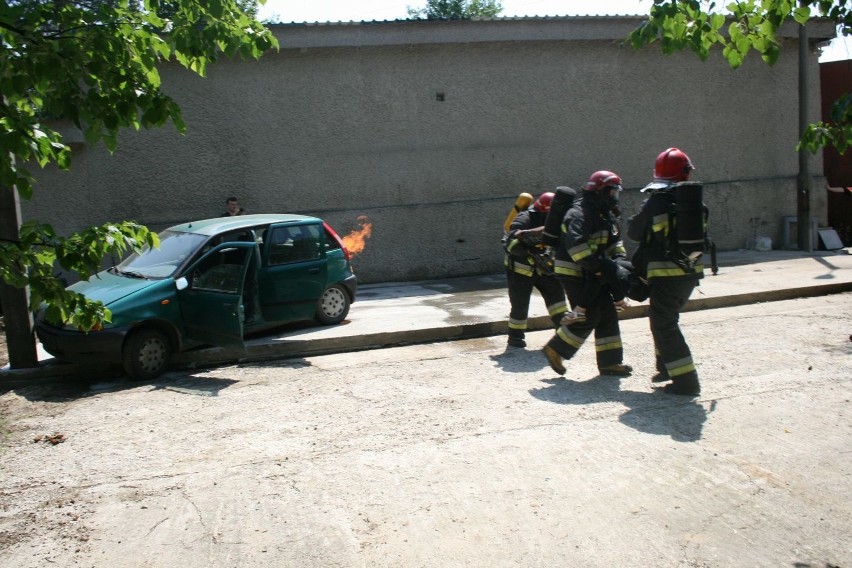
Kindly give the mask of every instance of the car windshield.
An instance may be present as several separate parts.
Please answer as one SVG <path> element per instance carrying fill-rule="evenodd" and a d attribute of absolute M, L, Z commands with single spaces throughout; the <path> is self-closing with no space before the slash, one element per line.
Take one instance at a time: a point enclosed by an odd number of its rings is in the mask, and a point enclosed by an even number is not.
<path fill-rule="evenodd" d="M 147 248 L 140 254 L 133 254 L 114 268 L 114 272 L 123 276 L 139 278 L 164 278 L 172 276 L 185 261 L 192 256 L 207 239 L 204 235 L 192 233 L 169 231 L 164 231 L 159 234 L 160 242 L 159 248 Z"/>

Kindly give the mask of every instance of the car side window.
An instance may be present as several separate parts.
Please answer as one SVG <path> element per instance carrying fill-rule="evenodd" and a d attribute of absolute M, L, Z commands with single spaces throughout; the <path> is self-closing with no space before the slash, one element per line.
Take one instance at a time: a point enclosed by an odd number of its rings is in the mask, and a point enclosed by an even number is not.
<path fill-rule="evenodd" d="M 322 244 L 320 226 L 315 224 L 309 225 L 281 226 L 272 228 L 268 243 L 270 248 L 269 257 L 269 264 L 274 265 L 315 260 L 321 258 Z"/>
<path fill-rule="evenodd" d="M 192 289 L 238 294 L 241 283 L 240 279 L 244 263 L 245 255 L 250 253 L 250 249 L 240 248 L 225 248 L 205 258 L 192 272 L 190 285 Z"/>
<path fill-rule="evenodd" d="M 240 229 L 242 230 L 232 231 L 227 233 L 223 233 L 213 237 L 201 248 L 197 256 L 199 257 L 211 250 L 218 245 L 227 242 L 249 242 L 256 241 L 255 233 L 250 229 Z"/>

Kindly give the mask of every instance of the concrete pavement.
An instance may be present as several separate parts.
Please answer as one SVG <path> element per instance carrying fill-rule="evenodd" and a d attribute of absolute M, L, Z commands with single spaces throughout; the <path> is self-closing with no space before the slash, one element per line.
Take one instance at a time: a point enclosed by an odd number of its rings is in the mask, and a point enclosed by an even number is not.
<path fill-rule="evenodd" d="M 214 348 L 197 350 L 176 355 L 174 365 L 178 368 L 300 357 L 506 334 L 509 304 L 503 274 L 443 280 L 362 285 L 347 320 L 340 325 L 327 327 L 311 325 L 288 326 L 274 333 L 247 340 L 245 351 Z M 839 251 L 816 251 L 810 254 L 791 251 L 760 252 L 747 250 L 718 253 L 719 273 L 713 276 L 709 270 L 687 306 L 687 311 L 725 307 L 852 291 L 852 256 L 847 248 Z M 39 369 L 0 370 L 0 385 L 72 375 L 76 369 L 71 365 L 58 363 L 46 355 Z M 529 331 L 546 329 L 551 325 L 542 301 L 536 294 L 531 301 Z M 622 319 L 645 317 L 648 302 L 635 303 L 621 313 Z"/>

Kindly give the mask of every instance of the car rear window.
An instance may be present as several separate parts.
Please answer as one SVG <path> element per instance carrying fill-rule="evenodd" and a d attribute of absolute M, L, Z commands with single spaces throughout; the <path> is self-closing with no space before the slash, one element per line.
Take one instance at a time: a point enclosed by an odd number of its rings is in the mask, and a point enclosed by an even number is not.
<path fill-rule="evenodd" d="M 277 265 L 294 262 L 301 262 L 320 259 L 322 250 L 322 235 L 319 224 L 310 224 L 306 225 L 290 225 L 273 227 L 266 243 L 270 250 L 269 255 L 269 265 Z"/>
<path fill-rule="evenodd" d="M 326 250 L 337 250 L 342 248 L 342 244 L 336 234 L 334 234 L 327 230 L 325 230 L 325 246 Z"/>

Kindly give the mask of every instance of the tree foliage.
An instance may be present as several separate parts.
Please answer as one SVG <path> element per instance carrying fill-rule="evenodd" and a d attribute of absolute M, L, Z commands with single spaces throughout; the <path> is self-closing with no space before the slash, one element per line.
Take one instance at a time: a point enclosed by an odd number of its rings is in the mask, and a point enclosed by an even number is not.
<path fill-rule="evenodd" d="M 463 19 L 469 19 L 473 17 L 492 17 L 497 15 L 504 9 L 498 0 L 428 0 L 424 8 L 406 7 L 410 18 L 423 18 L 431 20 L 444 19 L 454 20 Z"/>
<path fill-rule="evenodd" d="M 157 65 L 172 59 L 203 77 L 207 66 L 222 57 L 257 58 L 278 43 L 270 31 L 254 18 L 254 0 L 0 0 L 0 192 L 15 187 L 25 200 L 32 196 L 34 179 L 28 167 L 52 164 L 67 170 L 72 153 L 60 134 L 50 127 L 51 119 L 63 119 L 82 131 L 88 144 L 104 143 L 111 153 L 116 148 L 118 132 L 124 128 L 152 128 L 171 123 L 182 133 L 186 130 L 179 106 L 162 91 Z M 30 286 L 33 309 L 43 301 L 48 303 L 54 320 L 70 322 L 87 329 L 109 315 L 103 308 L 63 290 L 53 274 L 54 262 L 84 278 L 92 274 L 105 254 L 118 255 L 147 246 L 157 246 L 157 237 L 142 226 L 129 221 L 86 230 L 68 238 L 58 238 L 50 226 L 35 223 L 22 226 L 20 240 L 2 243 L 0 274 L 6 282 L 17 287 Z"/>
<path fill-rule="evenodd" d="M 818 16 L 831 19 L 837 24 L 839 33 L 847 36 L 852 34 L 852 8 L 846 0 L 833 1 L 819 0 L 749 0 L 737 1 L 721 6 L 712 1 L 684 0 L 655 0 L 648 19 L 630 34 L 628 41 L 636 48 L 658 41 L 665 54 L 689 48 L 703 60 L 707 59 L 715 46 L 721 46 L 721 53 L 731 67 L 737 69 L 751 50 L 756 51 L 767 64 L 772 65 L 777 61 L 781 47 L 776 33 L 784 22 L 793 21 L 804 25 L 809 18 Z M 819 122 L 808 126 L 799 143 L 814 154 L 821 146 L 833 145 L 842 155 L 852 144 L 852 102 L 847 94 L 835 103 L 829 123 Z"/>
<path fill-rule="evenodd" d="M 76 272 L 82 279 L 87 279 L 99 271 L 103 257 L 110 254 L 121 256 L 131 250 L 139 250 L 146 246 L 151 247 L 159 245 L 158 236 L 145 227 L 132 222 L 125 222 L 88 228 L 67 238 L 58 236 L 50 225 L 36 222 L 22 224 L 19 242 L 0 241 L 0 253 L 3 259 L 0 263 L 0 274 L 7 283 L 17 287 L 30 286 L 32 307 L 46 304 L 46 315 L 51 321 L 70 324 L 88 330 L 110 319 L 110 313 L 101 301 L 92 302 L 80 294 L 65 289 L 63 281 L 53 275 L 55 266 Z"/>

